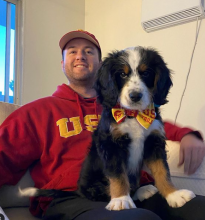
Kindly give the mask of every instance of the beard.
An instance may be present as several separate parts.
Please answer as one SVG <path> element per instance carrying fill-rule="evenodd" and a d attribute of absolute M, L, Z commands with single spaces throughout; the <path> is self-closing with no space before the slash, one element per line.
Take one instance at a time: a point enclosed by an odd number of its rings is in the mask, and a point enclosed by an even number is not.
<path fill-rule="evenodd" d="M 95 71 L 90 71 L 87 69 L 82 70 L 80 69 L 74 68 L 72 69 L 65 65 L 64 68 L 64 73 L 67 78 L 68 79 L 70 83 L 78 84 L 81 83 L 89 85 L 93 85 L 95 78 L 96 73 L 97 71 L 93 72 Z"/>

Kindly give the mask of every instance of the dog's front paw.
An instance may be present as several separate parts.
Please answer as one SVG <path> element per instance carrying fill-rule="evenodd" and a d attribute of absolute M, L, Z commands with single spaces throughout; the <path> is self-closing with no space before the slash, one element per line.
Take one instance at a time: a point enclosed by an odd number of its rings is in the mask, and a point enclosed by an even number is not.
<path fill-rule="evenodd" d="M 174 191 L 174 192 L 169 194 L 166 198 L 167 202 L 168 202 L 169 206 L 176 208 L 178 207 L 182 207 L 185 203 L 189 201 L 195 197 L 195 194 L 191 191 L 183 189 L 181 190 Z"/>
<path fill-rule="evenodd" d="M 136 192 L 132 198 L 134 199 L 132 200 L 136 200 L 139 199 L 140 201 L 144 201 L 142 200 L 147 199 L 151 197 L 158 192 L 158 190 L 155 186 L 151 185 L 146 185 L 141 187 L 136 191 Z"/>
<path fill-rule="evenodd" d="M 111 199 L 111 200 L 107 206 L 106 205 L 106 209 L 111 210 L 120 210 L 127 209 L 136 208 L 136 207 L 133 201 L 129 195 L 127 196 L 123 196 L 116 198 Z"/>

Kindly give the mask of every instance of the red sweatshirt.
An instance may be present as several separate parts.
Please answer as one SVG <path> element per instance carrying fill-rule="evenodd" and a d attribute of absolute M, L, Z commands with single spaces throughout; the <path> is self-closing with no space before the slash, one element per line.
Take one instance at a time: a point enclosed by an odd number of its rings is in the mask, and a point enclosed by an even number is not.
<path fill-rule="evenodd" d="M 91 134 L 96 127 L 99 119 L 102 108 L 96 104 L 96 98 L 84 99 L 75 92 L 68 86 L 64 84 L 57 87 L 57 91 L 52 96 L 40 99 L 25 105 L 15 111 L 4 121 L 0 127 L 0 187 L 4 184 L 11 184 L 15 185 L 30 166 L 30 172 L 37 188 L 49 189 L 76 190 L 81 166 L 87 153 L 87 149 L 91 141 Z M 184 130 L 165 122 L 165 130 L 169 139 L 180 141 L 185 134 L 193 130 L 190 129 Z M 33 198 L 30 210 L 33 215 L 40 216 L 49 203 L 50 199 L 46 198 L 41 198 L 39 202 L 37 198 Z M 142 172 L 142 176 L 141 183 L 153 181 L 146 173 Z"/>
<path fill-rule="evenodd" d="M 10 115 L 2 124 L 0 128 L 0 187 L 4 184 L 16 184 L 28 168 L 29 166 L 33 165 L 30 171 L 36 187 L 47 189 L 49 188 L 65 190 L 76 190 L 81 165 L 87 153 L 87 148 L 91 140 L 91 133 L 98 123 L 99 116 L 101 112 L 101 107 L 96 105 L 96 98 L 84 99 L 76 93 L 67 85 L 63 84 L 57 88 L 57 91 L 50 97 L 43 98 L 30 103 L 23 106 Z M 43 203 L 39 205 L 35 203 L 36 207 L 32 206 L 31 211 L 36 216 L 44 207 Z"/>

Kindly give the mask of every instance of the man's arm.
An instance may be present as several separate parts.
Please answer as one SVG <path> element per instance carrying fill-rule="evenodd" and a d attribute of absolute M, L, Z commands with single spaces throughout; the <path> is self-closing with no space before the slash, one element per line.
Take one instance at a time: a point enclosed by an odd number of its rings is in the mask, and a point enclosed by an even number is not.
<path fill-rule="evenodd" d="M 35 134 L 31 131 L 30 123 L 26 123 L 28 115 L 29 114 L 25 114 L 23 110 L 18 109 L 14 112 L 4 121 L 0 127 L 0 187 L 5 184 L 15 185 L 24 174 L 29 166 L 37 159 L 40 157 L 40 153 L 39 145 L 36 138 L 35 139 Z"/>
<path fill-rule="evenodd" d="M 198 168 L 202 162 L 205 155 L 205 145 L 203 141 L 202 135 L 198 131 L 194 131 L 190 128 L 177 126 L 169 122 L 164 122 L 164 126 L 167 139 L 170 140 L 174 141 L 178 141 L 180 142 L 179 161 L 178 166 L 180 166 L 184 163 L 184 172 L 189 175 L 194 173 Z"/>

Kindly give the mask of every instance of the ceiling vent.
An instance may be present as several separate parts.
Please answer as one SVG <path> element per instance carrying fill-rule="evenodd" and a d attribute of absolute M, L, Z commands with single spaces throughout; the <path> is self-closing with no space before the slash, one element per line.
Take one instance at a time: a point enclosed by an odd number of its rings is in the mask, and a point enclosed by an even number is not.
<path fill-rule="evenodd" d="M 142 0 L 142 12 L 141 16 L 142 24 L 143 29 L 147 32 L 149 32 L 168 27 L 192 21 L 197 19 L 197 17 L 200 19 L 205 17 L 205 10 L 204 6 L 205 0 Z"/>

